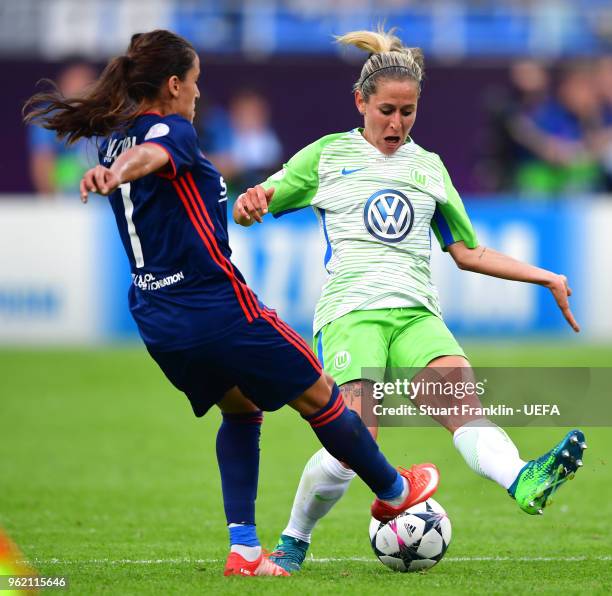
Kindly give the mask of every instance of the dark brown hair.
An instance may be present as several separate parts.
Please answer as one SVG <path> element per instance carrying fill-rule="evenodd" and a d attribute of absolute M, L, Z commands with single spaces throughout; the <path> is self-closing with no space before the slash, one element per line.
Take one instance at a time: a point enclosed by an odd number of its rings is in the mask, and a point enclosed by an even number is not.
<path fill-rule="evenodd" d="M 59 138 L 65 138 L 68 143 L 72 143 L 83 137 L 105 136 L 116 130 L 124 128 L 138 113 L 144 100 L 155 100 L 163 84 L 174 74 L 182 81 L 193 64 L 196 54 L 192 45 L 185 39 L 169 31 L 155 30 L 150 32 L 133 35 L 126 54 L 111 59 L 97 81 L 84 91 L 84 95 L 77 97 L 64 97 L 53 81 L 45 80 L 53 86 L 51 90 L 35 94 L 24 105 L 23 111 L 25 123 L 39 122 L 44 128 L 55 131 Z"/>

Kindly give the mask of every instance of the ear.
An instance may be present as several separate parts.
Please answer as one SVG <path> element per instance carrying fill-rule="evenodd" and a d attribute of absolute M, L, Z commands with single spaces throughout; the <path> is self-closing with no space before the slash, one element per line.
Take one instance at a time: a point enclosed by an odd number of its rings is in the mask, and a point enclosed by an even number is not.
<path fill-rule="evenodd" d="M 180 89 L 180 80 L 177 75 L 172 75 L 168 80 L 167 84 L 169 93 L 170 93 L 171 97 L 176 98 L 178 97 Z"/>
<path fill-rule="evenodd" d="M 361 115 L 365 115 L 366 109 L 366 103 L 360 90 L 356 90 L 354 95 L 355 101 L 356 106 Z"/>

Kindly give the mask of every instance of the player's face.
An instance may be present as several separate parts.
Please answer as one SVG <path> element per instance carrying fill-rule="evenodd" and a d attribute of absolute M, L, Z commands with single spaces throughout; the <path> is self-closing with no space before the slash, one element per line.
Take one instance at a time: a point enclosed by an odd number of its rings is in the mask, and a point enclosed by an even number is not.
<path fill-rule="evenodd" d="M 383 79 L 377 83 L 376 93 L 371 95 L 366 103 L 360 91 L 356 91 L 355 99 L 358 110 L 364 117 L 364 138 L 384 154 L 391 155 L 404 144 L 415 122 L 419 92 L 418 84 L 414 81 L 404 80 Z"/>
<path fill-rule="evenodd" d="M 180 82 L 179 92 L 176 99 L 177 103 L 177 107 L 176 112 L 190 121 L 193 122 L 195 115 L 195 107 L 196 101 L 200 96 L 198 85 L 198 80 L 200 73 L 200 62 L 198 56 L 195 56 L 194 61 L 192 66 L 186 74 L 184 80 Z"/>

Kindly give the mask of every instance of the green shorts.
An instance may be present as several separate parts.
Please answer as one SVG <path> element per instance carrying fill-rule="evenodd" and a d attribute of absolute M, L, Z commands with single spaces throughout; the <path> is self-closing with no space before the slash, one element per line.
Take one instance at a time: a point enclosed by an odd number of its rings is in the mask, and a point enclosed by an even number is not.
<path fill-rule="evenodd" d="M 465 356 L 464 352 L 443 321 L 424 307 L 383 309 L 353 311 L 324 326 L 315 337 L 314 343 L 315 351 L 326 372 L 332 375 L 339 385 L 355 380 L 366 378 L 373 381 L 384 381 L 384 368 L 423 368 L 436 357 L 451 355 Z M 363 371 L 364 368 L 377 370 Z"/>

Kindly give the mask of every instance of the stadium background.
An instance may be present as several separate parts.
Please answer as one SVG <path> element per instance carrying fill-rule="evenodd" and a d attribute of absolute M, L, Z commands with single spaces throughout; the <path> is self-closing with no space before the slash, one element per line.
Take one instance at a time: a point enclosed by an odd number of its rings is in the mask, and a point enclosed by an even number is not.
<path fill-rule="evenodd" d="M 0 69 L 9 75 L 0 98 L 3 131 L 0 158 L 0 418 L 4 423 L 0 457 L 4 486 L 0 494 L 0 521 L 42 571 L 72 573 L 90 592 L 100 589 L 97 579 L 114 585 L 94 561 L 108 561 L 129 591 L 157 591 L 161 580 L 180 590 L 182 574 L 210 559 L 217 574 L 225 544 L 217 478 L 192 479 L 202 471 L 201 454 L 213 470 L 214 419 L 197 425 L 185 405 L 173 412 L 176 395 L 146 358 L 126 307 L 126 293 L 131 279 L 110 211 L 99 196 L 82 207 L 77 192 L 39 193 L 31 179 L 29 137 L 20 120 L 20 108 L 41 77 L 55 77 L 78 58 L 100 68 L 109 56 L 123 52 L 132 32 L 167 27 L 189 38 L 201 52 L 203 105 L 224 111 L 240 92 L 255 91 L 268 106 L 269 122 L 281 147 L 278 162 L 321 135 L 360 126 L 350 90 L 362 63 L 361 54 L 338 51 L 330 36 L 382 22 L 398 27 L 405 42 L 425 49 L 427 76 L 413 137 L 419 144 L 440 154 L 466 204 L 482 243 L 567 275 L 574 290 L 571 305 L 584 331 L 575 337 L 545 289 L 459 272 L 434 243 L 433 269 L 448 324 L 466 344 L 471 358 L 479 365 L 611 366 L 612 362 L 612 252 L 608 243 L 612 222 L 612 195 L 609 188 L 568 188 L 558 193 L 533 193 L 492 183 L 486 171 L 496 157 L 491 143 L 492 103 L 510 91 L 510 67 L 524 58 L 538 59 L 555 82 L 576 59 L 587 66 L 612 53 L 612 8 L 602 0 L 489 1 L 451 0 L 430 3 L 360 0 L 334 2 L 265 0 L 218 3 L 200 1 L 6 0 L 0 4 Z M 306 211 L 248 230 L 230 229 L 236 261 L 260 296 L 309 339 L 312 313 L 323 277 L 323 250 L 314 215 Z M 509 548 L 499 549 L 499 541 L 529 542 L 529 531 L 516 519 L 497 518 L 496 489 L 465 472 L 439 429 L 418 429 L 409 458 L 435 458 L 450 478 L 442 500 L 466 539 L 454 552 L 470 569 L 486 567 L 492 588 L 517 570 Z M 582 499 L 601 514 L 598 522 L 584 520 L 591 542 L 578 539 L 573 550 L 557 549 L 554 539 L 563 540 L 567 527 L 554 521 L 544 545 L 520 551 L 527 557 L 567 555 L 561 575 L 551 576 L 544 560 L 536 563 L 542 580 L 561 589 L 564 579 L 584 573 L 592 592 L 610 585 L 600 561 L 609 561 L 610 507 L 595 494 L 610 479 L 594 464 L 583 472 L 592 480 Z M 287 446 L 272 437 L 290 427 L 300 441 L 294 461 L 288 454 L 273 459 L 264 451 L 260 519 L 275 518 L 264 538 L 272 542 L 288 508 L 301 467 L 315 443 L 289 414 L 271 416 L 266 440 L 276 454 Z M 320 556 L 354 557 L 347 584 L 356 590 L 377 578 L 360 576 L 358 556 L 366 556 L 359 527 L 339 546 L 333 537 L 345 532 L 343 521 L 357 515 L 367 529 L 366 494 L 362 486 L 353 490 L 335 518 L 323 523 Z M 516 430 L 517 442 L 536 450 L 559 433 Z M 489 521 L 486 541 L 468 526 L 473 494 L 478 494 L 478 510 Z M 397 458 L 407 456 L 401 429 L 387 429 L 382 445 Z M 158 557 L 173 570 L 171 581 L 160 570 L 134 571 L 128 561 Z M 459 565 L 449 565 L 447 579 L 422 580 L 421 589 L 459 586 Z M 609 453 L 610 429 L 593 430 L 596 445 Z M 485 562 L 488 556 L 510 552 L 509 564 Z M 581 508 L 576 489 L 567 499 L 573 515 Z M 170 503 L 183 490 L 183 509 Z M 594 561 L 567 561 L 596 553 Z M 162 523 L 159 537 L 147 529 Z M 191 439 L 203 453 L 190 453 Z M 323 587 L 303 583 L 305 590 Z M 206 131 L 205 114 L 198 123 Z"/>

